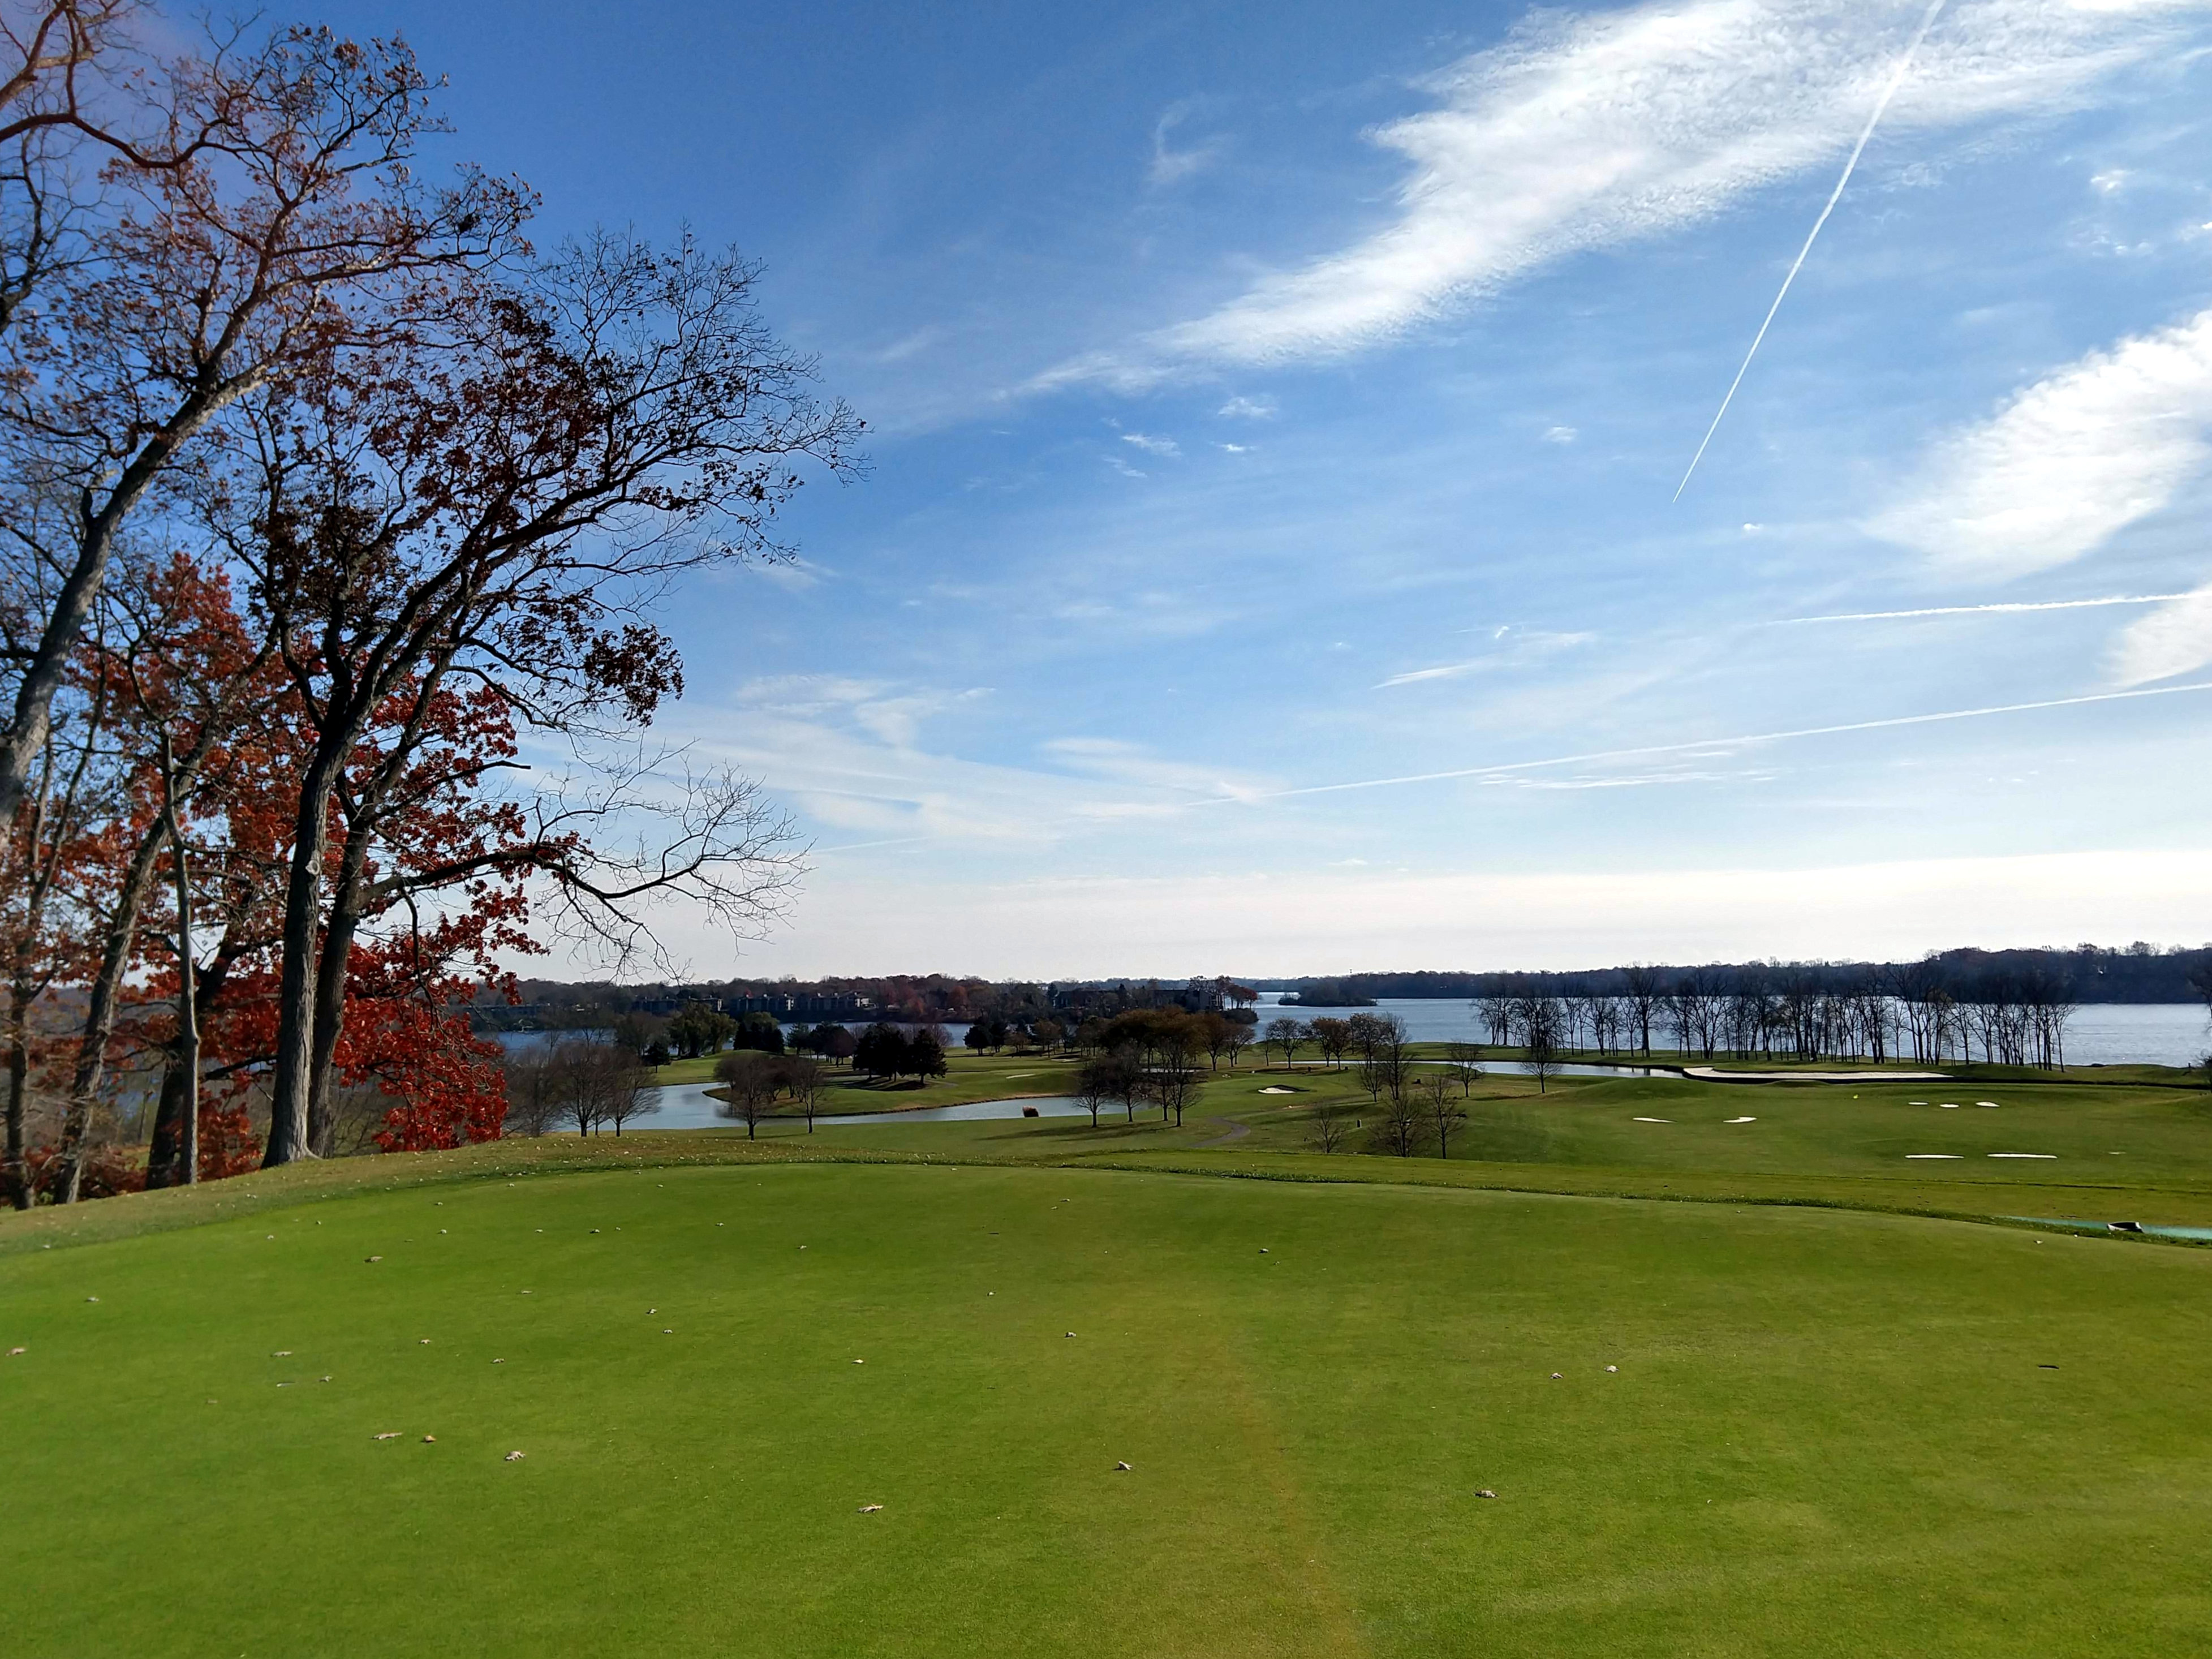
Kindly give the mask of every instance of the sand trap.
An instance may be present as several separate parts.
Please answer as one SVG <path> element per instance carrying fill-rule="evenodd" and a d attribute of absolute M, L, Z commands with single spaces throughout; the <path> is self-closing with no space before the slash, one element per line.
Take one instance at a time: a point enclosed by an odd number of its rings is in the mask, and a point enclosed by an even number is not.
<path fill-rule="evenodd" d="M 1274 1085 L 1267 1085 L 1258 1091 L 1266 1095 L 1291 1095 L 1300 1091 L 1290 1088 Z"/>
<path fill-rule="evenodd" d="M 1758 1119 L 1751 1116 L 1744 1116 L 1724 1121 L 1730 1124 L 1741 1124 L 1754 1122 Z"/>
<path fill-rule="evenodd" d="M 1671 1123 L 1670 1120 L 1659 1119 L 1655 1117 L 1638 1116 L 1632 1118 L 1634 1121 L 1645 1123 L 1665 1124 Z"/>
<path fill-rule="evenodd" d="M 1987 1155 L 1992 1158 L 2012 1159 L 2055 1159 L 2057 1155 L 2017 1152 L 1996 1152 Z"/>
<path fill-rule="evenodd" d="M 1952 1154 L 1910 1154 L 1905 1156 L 1910 1160 L 1920 1160 L 1945 1159 L 1954 1160 L 1961 1158 L 1964 1155 Z"/>
<path fill-rule="evenodd" d="M 1938 1108 L 1942 1109 L 1960 1109 L 1960 1105 L 1955 1103 L 1941 1103 Z"/>
<path fill-rule="evenodd" d="M 1975 1103 L 1978 1107 L 1991 1109 L 2000 1109 L 1999 1103 L 1986 1101 L 1978 1101 Z"/>
<path fill-rule="evenodd" d="M 1908 1103 L 1911 1106 L 1925 1106 L 1930 1103 L 1924 1101 L 1912 1101 Z"/>

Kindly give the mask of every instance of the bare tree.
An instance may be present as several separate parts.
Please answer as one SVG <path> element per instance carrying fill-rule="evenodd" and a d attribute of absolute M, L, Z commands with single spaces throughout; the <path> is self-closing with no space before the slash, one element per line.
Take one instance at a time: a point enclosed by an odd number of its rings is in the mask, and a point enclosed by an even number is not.
<path fill-rule="evenodd" d="M 1395 1015 L 1366 1016 L 1354 1016 L 1354 1024 L 1362 1051 L 1362 1079 L 1372 1097 L 1387 1095 L 1394 1100 L 1406 1094 L 1412 1064 L 1404 1021 Z"/>
<path fill-rule="evenodd" d="M 1101 1055 L 1090 1058 L 1078 1069 L 1075 1097 L 1077 1103 L 1088 1111 L 1093 1129 L 1098 1128 L 1100 1111 L 1105 1104 L 1120 1097 L 1121 1078 L 1119 1063 L 1114 1057 Z"/>
<path fill-rule="evenodd" d="M 1217 1069 L 1224 1054 L 1233 1054 L 1250 1036 L 1243 1025 L 1230 1019 L 1216 1008 L 1199 1015 L 1194 1022 L 1197 1037 L 1207 1054 L 1210 1069 Z"/>
<path fill-rule="evenodd" d="M 595 1045 L 572 1038 L 556 1046 L 549 1063 L 555 1097 L 558 1101 L 561 1117 L 574 1124 L 580 1138 L 592 1134 L 605 1118 L 606 1101 L 589 1051 Z"/>
<path fill-rule="evenodd" d="M 1339 1110 L 1327 1104 L 1316 1107 L 1312 1121 L 1316 1149 L 1324 1153 L 1334 1153 L 1342 1150 L 1348 1138 L 1350 1126 Z"/>
<path fill-rule="evenodd" d="M 1455 1041 L 1448 1046 L 1448 1058 L 1460 1083 L 1463 1099 L 1470 1094 L 1472 1083 L 1483 1075 L 1478 1061 L 1481 1059 L 1481 1044 Z"/>
<path fill-rule="evenodd" d="M 509 1050 L 503 1063 L 508 1109 L 502 1128 L 507 1134 L 536 1137 L 549 1133 L 562 1115 L 554 1051 L 550 1044 L 538 1043 L 520 1050 Z"/>
<path fill-rule="evenodd" d="M 1630 1024 L 1636 1034 L 1639 1053 L 1648 1060 L 1651 1055 L 1651 1030 L 1664 998 L 1664 979 L 1659 969 L 1643 964 L 1632 964 L 1625 970 L 1623 976 Z"/>
<path fill-rule="evenodd" d="M 1423 1127 L 1422 1108 L 1408 1091 L 1384 1097 L 1378 1102 L 1380 1115 L 1369 1133 L 1384 1150 L 1401 1158 L 1413 1157 Z"/>
<path fill-rule="evenodd" d="M 1331 1016 L 1316 1017 L 1308 1026 L 1309 1038 L 1316 1047 L 1324 1059 L 1333 1066 L 1340 1066 L 1344 1056 L 1352 1048 L 1352 1035 L 1348 1021 Z"/>
<path fill-rule="evenodd" d="M 1540 1093 L 1547 1092 L 1548 1079 L 1559 1070 L 1559 1021 L 1554 1000 L 1547 995 L 1529 998 L 1524 1015 L 1525 1025 L 1523 1032 L 1524 1070 L 1539 1081 Z"/>
<path fill-rule="evenodd" d="M 1291 1069 L 1293 1057 L 1297 1048 L 1312 1038 L 1312 1030 L 1297 1018 L 1284 1017 L 1271 1020 L 1265 1029 L 1265 1046 L 1280 1052 L 1285 1069 Z"/>
<path fill-rule="evenodd" d="M 1422 1109 L 1429 1127 L 1436 1135 L 1438 1158 L 1448 1158 L 1449 1137 L 1466 1124 L 1467 1114 L 1449 1092 L 1449 1080 L 1440 1075 L 1424 1079 L 1420 1091 Z"/>
<path fill-rule="evenodd" d="M 1106 1074 L 1109 1097 L 1123 1104 L 1127 1122 L 1133 1124 L 1135 1103 L 1145 1092 L 1146 1071 L 1141 1054 L 1133 1044 L 1125 1043 L 1116 1047 L 1107 1057 L 1110 1068 Z"/>
<path fill-rule="evenodd" d="M 781 1088 L 780 1068 L 774 1059 L 757 1051 L 740 1050 L 724 1055 L 716 1066 L 715 1078 L 726 1087 L 726 1097 L 719 1114 L 745 1124 L 749 1140 L 757 1138 L 757 1127 L 774 1114 L 775 1103 Z"/>
<path fill-rule="evenodd" d="M 638 1054 L 625 1045 L 608 1042 L 591 1045 L 605 1103 L 604 1115 L 619 1138 L 626 1123 L 636 1118 L 657 1114 L 661 1109 L 659 1091 L 651 1082 L 651 1072 Z"/>
<path fill-rule="evenodd" d="M 812 1134 L 820 1109 L 822 1094 L 827 1080 L 827 1068 L 817 1061 L 795 1055 L 784 1060 L 780 1067 L 783 1083 L 791 1093 L 793 1104 L 806 1120 L 808 1134 Z"/>
<path fill-rule="evenodd" d="M 1148 1073 L 1147 1084 L 1153 1098 L 1161 1105 L 1164 1121 L 1171 1115 L 1176 1127 L 1182 1127 L 1185 1109 L 1194 1096 L 1199 1082 L 1199 1074 L 1188 1053 L 1172 1052 L 1164 1056 L 1161 1063 Z"/>

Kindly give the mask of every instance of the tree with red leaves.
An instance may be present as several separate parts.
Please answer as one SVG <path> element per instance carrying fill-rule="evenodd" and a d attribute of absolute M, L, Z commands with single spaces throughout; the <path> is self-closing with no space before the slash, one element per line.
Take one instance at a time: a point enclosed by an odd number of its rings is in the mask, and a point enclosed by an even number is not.
<path fill-rule="evenodd" d="M 773 550 L 771 520 L 799 484 L 799 460 L 848 470 L 860 424 L 843 406 L 811 395 L 811 365 L 780 348 L 754 315 L 752 266 L 683 244 L 665 254 L 602 238 L 541 263 L 525 285 L 481 283 L 454 297 L 451 330 L 396 352 L 333 356 L 323 373 L 274 387 L 242 404 L 257 446 L 231 485 L 245 511 L 224 532 L 231 553 L 249 573 L 259 625 L 278 642 L 315 738 L 301 780 L 289 873 L 268 1162 L 277 1164 L 313 1151 L 317 1039 L 341 975 L 323 969 L 334 807 L 380 712 L 400 732 L 362 803 L 371 814 L 412 762 L 414 734 L 452 683 L 475 681 L 518 719 L 557 732 L 589 733 L 604 720 L 641 726 L 681 684 L 681 662 L 641 611 L 682 570 Z M 755 922 L 790 879 L 790 864 L 774 856 L 783 826 L 741 780 L 695 782 L 661 850 L 638 866 L 609 859 L 572 828 L 646 810 L 651 792 L 550 803 L 528 847 L 484 851 L 447 867 L 453 877 L 498 867 L 542 873 L 583 928 L 613 939 L 635 924 L 624 907 L 647 894 L 680 895 L 741 927 Z"/>
<path fill-rule="evenodd" d="M 774 521 L 811 466 L 849 477 L 861 425 L 758 320 L 753 265 L 682 242 L 664 252 L 604 235 L 538 258 L 519 241 L 527 193 L 467 172 L 444 191 L 416 185 L 404 163 L 434 122 L 426 80 L 404 47 L 294 27 L 159 64 L 131 57 L 136 0 L 50 0 L 0 33 L 0 952 L 9 956 L 9 1195 L 65 1202 L 118 1187 L 107 1141 L 137 1077 L 159 1073 L 144 1182 L 164 1186 L 337 1150 L 337 1091 L 374 1098 L 385 1149 L 454 1146 L 498 1136 L 506 1109 L 498 1049 L 472 1036 L 463 1009 L 550 927 L 619 958 L 650 945 L 644 906 L 681 898 L 743 934 L 776 915 L 797 871 L 788 821 L 741 777 L 694 776 L 635 737 L 683 684 L 682 662 L 647 613 L 681 573 L 723 560 L 781 556 Z M 24 1127 L 42 1090 L 60 1106 L 52 1145 L 32 1146 Z M 579 767 L 549 781 L 524 755 L 553 742 Z M 72 158 L 98 154 L 98 187 L 72 198 Z M 49 1019 L 64 987 L 82 1017 Z"/>

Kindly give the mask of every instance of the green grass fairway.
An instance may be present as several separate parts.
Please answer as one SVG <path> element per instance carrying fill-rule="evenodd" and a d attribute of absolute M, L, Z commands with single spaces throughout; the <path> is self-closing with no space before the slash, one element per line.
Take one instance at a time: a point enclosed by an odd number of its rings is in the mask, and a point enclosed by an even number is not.
<path fill-rule="evenodd" d="M 1877 1214 L 1055 1167 L 793 1162 L 788 1141 L 698 1165 L 672 1134 L 620 1151 L 635 1167 L 600 1173 L 530 1173 L 608 1148 L 477 1152 L 369 1167 L 476 1178 L 346 1193 L 335 1170 L 192 1194 L 98 1206 L 119 1218 L 221 1214 L 202 1224 L 89 1243 L 11 1224 L 1 1285 L 0 1398 L 8 1432 L 12 1655 L 978 1655 L 2020 1656 L 2198 1652 L 2212 1624 L 2212 1252 Z M 1398 1160 L 1329 1160 L 1380 1176 Z"/>

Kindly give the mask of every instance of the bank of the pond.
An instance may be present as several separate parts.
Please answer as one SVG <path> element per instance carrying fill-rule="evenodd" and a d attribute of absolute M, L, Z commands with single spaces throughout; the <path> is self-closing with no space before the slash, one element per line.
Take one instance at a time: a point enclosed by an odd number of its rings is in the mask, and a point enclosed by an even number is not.
<path fill-rule="evenodd" d="M 1026 1097 L 889 1111 L 822 1115 L 817 1121 L 823 1127 L 937 1121 L 966 1121 L 1023 1118 L 1030 1108 L 1040 1117 L 1088 1116 L 1088 1110 L 1066 1097 Z M 714 1084 L 665 1085 L 653 1091 L 656 1108 L 635 1123 L 638 1128 L 655 1131 L 732 1127 L 732 1121 L 720 1113 L 720 1102 L 708 1093 Z"/>

